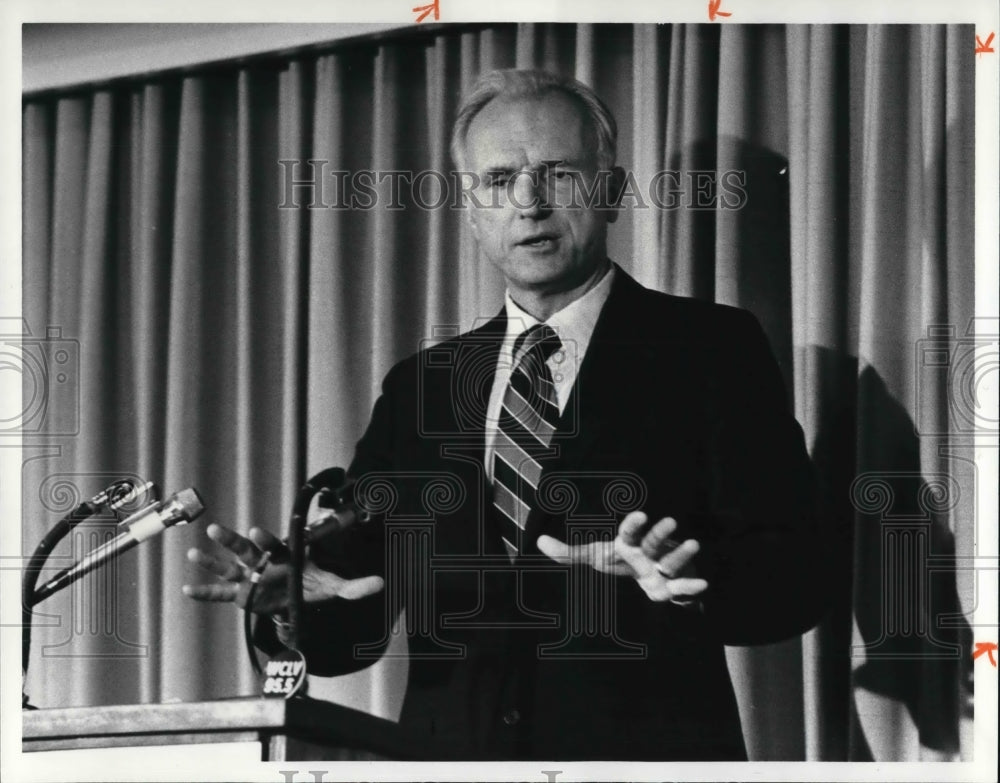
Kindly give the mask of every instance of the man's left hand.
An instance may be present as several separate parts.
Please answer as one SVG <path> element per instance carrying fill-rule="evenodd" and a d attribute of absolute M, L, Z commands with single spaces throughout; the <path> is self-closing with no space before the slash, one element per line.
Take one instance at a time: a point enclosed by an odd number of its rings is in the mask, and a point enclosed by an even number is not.
<path fill-rule="evenodd" d="M 707 581 L 696 577 L 692 560 L 699 550 L 699 543 L 691 538 L 678 545 L 671 537 L 677 526 L 676 521 L 668 517 L 660 520 L 643 534 L 649 518 L 642 512 L 634 510 L 623 519 L 614 540 L 571 546 L 548 535 L 538 537 L 537 546 L 541 552 L 557 562 L 569 564 L 588 565 L 599 572 L 633 577 L 651 599 L 658 602 L 669 601 L 682 604 L 691 603 L 709 587 Z"/>

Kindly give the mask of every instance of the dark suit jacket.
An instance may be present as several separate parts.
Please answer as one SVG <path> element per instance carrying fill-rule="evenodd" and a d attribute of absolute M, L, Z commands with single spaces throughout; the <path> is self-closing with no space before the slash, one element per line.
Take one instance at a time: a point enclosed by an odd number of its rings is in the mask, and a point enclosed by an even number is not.
<path fill-rule="evenodd" d="M 309 630 L 302 645 L 312 674 L 341 674 L 367 666 L 383 652 L 393 623 L 405 607 L 410 676 L 400 724 L 426 738 L 434 758 L 543 759 L 744 759 L 746 754 L 722 645 L 766 643 L 797 635 L 815 624 L 825 609 L 824 551 L 815 520 L 813 479 L 800 428 L 790 414 L 780 374 L 756 319 L 742 310 L 647 291 L 619 269 L 544 466 L 538 505 L 527 522 L 532 542 L 542 531 L 572 543 L 613 536 L 618 521 L 633 508 L 678 519 L 682 537 L 702 542 L 696 566 L 711 586 L 699 607 L 651 602 L 632 579 L 605 576 L 589 568 L 558 566 L 532 550 L 512 566 L 503 551 L 483 466 L 485 412 L 505 324 L 503 313 L 480 328 L 410 357 L 391 369 L 351 468 L 361 503 L 374 513 L 374 521 L 314 547 L 315 560 L 339 574 L 385 574 L 388 588 L 380 595 L 354 602 L 339 600 L 308 610 Z"/>

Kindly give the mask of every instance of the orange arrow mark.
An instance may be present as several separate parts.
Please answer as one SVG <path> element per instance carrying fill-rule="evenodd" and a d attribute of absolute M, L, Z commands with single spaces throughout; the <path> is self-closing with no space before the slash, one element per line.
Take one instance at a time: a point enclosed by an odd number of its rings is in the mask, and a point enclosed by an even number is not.
<path fill-rule="evenodd" d="M 717 16 L 720 17 L 727 17 L 731 16 L 731 13 L 720 10 L 721 6 L 722 0 L 709 0 L 708 5 L 708 16 L 710 21 L 715 21 Z"/>
<path fill-rule="evenodd" d="M 972 656 L 974 660 L 980 656 L 986 654 L 992 666 L 996 668 L 997 664 L 993 652 L 998 650 L 998 644 L 991 642 L 977 642 Z"/>
<path fill-rule="evenodd" d="M 412 8 L 412 11 L 419 14 L 416 19 L 416 23 L 420 23 L 432 13 L 433 13 L 435 21 L 439 20 L 439 0 L 435 0 L 430 4 Z"/>

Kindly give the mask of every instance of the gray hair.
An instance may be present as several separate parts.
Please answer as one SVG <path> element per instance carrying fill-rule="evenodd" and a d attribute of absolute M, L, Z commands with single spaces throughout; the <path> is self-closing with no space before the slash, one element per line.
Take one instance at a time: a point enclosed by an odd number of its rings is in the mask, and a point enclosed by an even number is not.
<path fill-rule="evenodd" d="M 617 124 L 609 109 L 590 87 L 575 79 L 539 70 L 508 69 L 492 71 L 481 76 L 462 103 L 453 126 L 450 147 L 452 159 L 461 170 L 465 165 L 465 143 L 469 127 L 477 114 L 489 103 L 495 99 L 537 98 L 553 92 L 567 94 L 584 112 L 585 117 L 594 132 L 597 143 L 597 161 L 599 169 L 609 169 L 615 164 L 617 139 Z"/>

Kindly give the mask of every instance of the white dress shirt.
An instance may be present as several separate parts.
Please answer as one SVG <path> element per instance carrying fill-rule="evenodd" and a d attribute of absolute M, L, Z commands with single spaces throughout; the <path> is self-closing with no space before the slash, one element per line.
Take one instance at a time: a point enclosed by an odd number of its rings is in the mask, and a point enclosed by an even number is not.
<path fill-rule="evenodd" d="M 551 316 L 545 321 L 561 339 L 562 347 L 546 361 L 552 373 L 560 415 L 564 411 L 592 336 L 596 323 L 610 292 L 615 272 L 612 265 L 602 279 L 585 294 Z M 507 325 L 496 367 L 486 418 L 484 462 L 488 478 L 492 483 L 494 447 L 503 400 L 513 367 L 513 346 L 518 336 L 540 322 L 517 305 L 508 291 L 505 298 Z"/>

